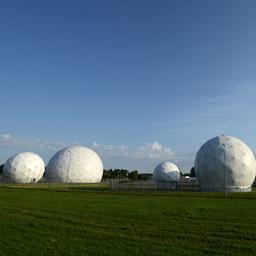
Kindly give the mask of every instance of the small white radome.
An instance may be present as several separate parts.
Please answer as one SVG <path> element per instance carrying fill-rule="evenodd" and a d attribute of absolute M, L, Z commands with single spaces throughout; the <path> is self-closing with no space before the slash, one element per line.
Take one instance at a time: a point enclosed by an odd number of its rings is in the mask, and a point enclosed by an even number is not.
<path fill-rule="evenodd" d="M 22 183 L 36 183 L 42 178 L 45 171 L 45 165 L 43 160 L 37 155 L 31 152 L 24 152 L 15 155 L 9 158 L 4 165 L 3 169 L 3 173 L 7 180 L 11 182 Z"/>
<path fill-rule="evenodd" d="M 178 167 L 173 163 L 168 161 L 166 161 L 160 164 L 154 169 L 153 174 L 154 179 L 159 182 L 174 181 L 179 181 L 180 179 L 180 171 Z"/>
<path fill-rule="evenodd" d="M 56 153 L 50 160 L 47 166 L 45 176 L 47 180 L 52 182 L 71 183 L 97 183 L 101 181 L 103 174 L 103 165 L 101 160 L 97 153 L 90 149 L 82 146 L 72 146 L 63 149 Z"/>

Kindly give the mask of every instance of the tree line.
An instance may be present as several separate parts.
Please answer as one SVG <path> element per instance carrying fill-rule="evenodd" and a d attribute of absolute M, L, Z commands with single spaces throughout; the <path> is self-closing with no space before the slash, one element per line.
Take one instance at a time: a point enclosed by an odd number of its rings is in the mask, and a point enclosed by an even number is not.
<path fill-rule="evenodd" d="M 103 174 L 103 179 L 120 179 L 139 180 L 146 180 L 153 176 L 149 173 L 139 173 L 137 170 L 129 171 L 126 169 L 107 169 L 109 170 L 104 169 Z M 195 171 L 193 166 L 190 171 L 191 172 L 187 174 L 183 174 L 183 176 L 185 176 L 187 175 L 191 177 L 195 177 Z M 4 173 L 3 172 L 3 168 L 4 164 L 0 165 L 0 174 Z"/>
<path fill-rule="evenodd" d="M 129 171 L 126 169 L 113 169 L 105 170 L 104 168 L 103 175 L 103 179 L 121 179 L 138 180 L 147 180 L 150 176 L 151 178 L 152 174 L 143 173 L 139 173 L 137 170 Z"/>

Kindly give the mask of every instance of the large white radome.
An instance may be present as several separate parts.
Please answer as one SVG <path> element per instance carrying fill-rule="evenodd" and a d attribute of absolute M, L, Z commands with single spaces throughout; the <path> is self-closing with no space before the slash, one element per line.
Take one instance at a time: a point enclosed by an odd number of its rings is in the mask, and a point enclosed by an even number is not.
<path fill-rule="evenodd" d="M 92 150 L 88 148 L 81 146 L 71 146 L 63 149 L 56 153 L 50 160 L 47 166 L 45 175 L 47 180 L 54 182 L 80 183 L 97 183 L 101 181 L 103 174 L 103 165 L 101 160 L 99 156 Z"/>
<path fill-rule="evenodd" d="M 166 161 L 160 164 L 154 169 L 153 174 L 154 179 L 159 182 L 178 181 L 180 180 L 180 171 L 178 167 L 173 163 L 168 161 Z"/>
<path fill-rule="evenodd" d="M 223 190 L 227 187 L 227 191 L 251 191 L 251 186 L 255 178 L 256 172 L 256 164 L 254 155 L 250 148 L 243 142 L 237 138 L 229 136 L 219 136 L 208 141 L 201 147 L 196 156 L 195 163 L 195 174 L 204 189 L 215 190 Z"/>
<path fill-rule="evenodd" d="M 3 170 L 4 175 L 9 181 L 19 183 L 35 183 L 39 181 L 43 176 L 45 169 L 45 165 L 43 160 L 37 155 L 33 153 L 29 152 L 23 152 L 25 153 L 20 153 L 13 156 L 8 159 L 4 165 Z"/>

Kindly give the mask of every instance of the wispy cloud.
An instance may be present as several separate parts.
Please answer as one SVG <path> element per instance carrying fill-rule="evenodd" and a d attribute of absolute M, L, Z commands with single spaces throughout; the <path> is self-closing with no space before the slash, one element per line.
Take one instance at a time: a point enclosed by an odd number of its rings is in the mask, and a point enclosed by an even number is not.
<path fill-rule="evenodd" d="M 7 134 L 3 134 L 0 138 L 0 147 L 3 148 L 19 148 L 30 149 L 49 150 L 57 150 L 62 148 L 67 145 L 66 144 L 62 142 L 57 141 L 53 141 L 38 139 L 18 138 L 11 136 L 13 135 Z"/>
<path fill-rule="evenodd" d="M 106 144 L 102 144 L 95 142 L 93 142 L 92 146 L 92 150 L 93 149 L 101 155 L 101 156 L 106 157 L 124 157 L 129 155 L 130 153 L 129 147 L 125 145 L 118 145 Z"/>
<path fill-rule="evenodd" d="M 245 133 L 249 130 L 256 129 L 256 117 L 255 113 L 256 105 L 256 90 L 254 85 L 242 85 L 240 86 L 235 86 L 228 92 L 212 97 L 203 98 L 199 101 L 195 102 L 192 106 L 187 106 L 179 110 L 176 114 L 171 117 L 167 117 L 161 122 L 156 123 L 151 125 L 163 129 L 167 131 L 179 134 L 198 134 L 203 135 L 229 133 Z"/>
<path fill-rule="evenodd" d="M 143 171 L 152 172 L 155 167 L 161 162 L 166 160 L 171 161 L 177 164 L 182 170 L 189 171 L 193 164 L 195 156 L 195 153 L 180 154 L 176 154 L 171 148 L 165 145 L 160 144 L 159 142 L 155 141 L 156 142 L 151 142 L 141 146 L 135 147 L 130 147 L 126 145 L 110 145 L 102 144 L 94 142 L 91 147 L 103 158 L 104 162 L 108 168 L 112 168 L 119 167 L 131 169 L 138 169 Z"/>
<path fill-rule="evenodd" d="M 174 156 L 174 152 L 168 147 L 161 144 L 157 142 L 150 143 L 146 143 L 146 145 L 141 146 L 133 148 L 130 147 L 126 145 L 107 145 L 101 144 L 94 142 L 92 146 L 93 149 L 98 152 L 102 155 L 106 157 L 126 157 L 138 159 L 169 159 L 173 157 Z"/>
<path fill-rule="evenodd" d="M 149 142 L 144 145 L 139 146 L 135 147 L 131 147 L 123 144 L 119 145 L 105 144 L 95 142 L 94 141 L 90 147 L 98 153 L 102 158 L 106 168 L 119 168 L 138 169 L 144 171 L 152 171 L 156 165 L 165 160 L 173 161 L 183 168 L 188 166 L 187 170 L 191 166 L 194 157 L 193 154 L 189 155 L 178 155 L 168 146 L 160 143 L 156 141 L 152 142 Z M 48 152 L 47 155 L 51 157 L 53 151 L 57 151 L 69 145 L 65 142 L 53 141 L 39 139 L 17 138 L 9 134 L 4 134 L 0 136 L 0 148 L 5 149 L 14 149 L 19 151 L 22 150 L 34 150 L 37 152 Z"/>
<path fill-rule="evenodd" d="M 112 158 L 119 157 L 126 157 L 140 159 L 170 159 L 174 157 L 174 153 L 170 147 L 163 145 L 156 141 L 151 143 L 147 143 L 141 146 L 133 148 L 123 144 L 121 145 L 103 144 L 95 142 L 91 145 L 92 148 L 103 156 L 107 158 L 112 157 Z M 63 148 L 69 144 L 63 142 L 57 141 L 52 141 L 39 139 L 17 138 L 9 134 L 3 134 L 0 138 L 0 147 L 5 148 L 20 148 L 29 149 L 52 150 L 57 150 Z"/>

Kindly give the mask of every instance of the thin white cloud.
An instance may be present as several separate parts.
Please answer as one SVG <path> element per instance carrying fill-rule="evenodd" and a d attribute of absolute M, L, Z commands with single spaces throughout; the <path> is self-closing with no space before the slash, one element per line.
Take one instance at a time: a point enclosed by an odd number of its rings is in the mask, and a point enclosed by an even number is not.
<path fill-rule="evenodd" d="M 11 138 L 11 135 L 9 134 L 5 134 L 1 136 L 4 137 L 2 138 L 7 140 Z"/>
<path fill-rule="evenodd" d="M 184 162 L 185 164 L 185 169 L 189 169 L 192 164 L 193 160 L 193 155 L 178 155 L 169 147 L 156 141 L 154 142 L 149 142 L 144 145 L 136 147 L 132 147 L 123 144 L 119 145 L 105 144 L 94 142 L 92 143 L 91 148 L 97 152 L 102 158 L 106 168 L 118 168 L 137 169 L 141 171 L 151 172 L 157 164 L 163 161 L 167 160 L 172 161 L 176 163 L 184 169 Z M 46 152 L 47 158 L 51 157 L 51 151 L 57 151 L 69 145 L 63 142 L 53 141 L 38 139 L 17 138 L 9 134 L 4 134 L 0 136 L 0 148 L 4 149 L 13 150 L 33 150 L 41 152 Z"/>
<path fill-rule="evenodd" d="M 171 159 L 174 157 L 174 152 L 168 147 L 161 144 L 157 142 L 152 142 L 154 143 L 147 143 L 146 145 L 133 150 L 132 152 L 132 156 L 135 158 L 144 159 L 150 158 L 151 159 L 160 159 L 164 160 Z"/>
<path fill-rule="evenodd" d="M 0 136 L 0 147 L 3 148 L 19 148 L 30 149 L 49 150 L 57 150 L 62 148 L 67 145 L 66 144 L 62 142 L 45 140 L 40 139 L 36 139 L 18 138 L 14 137 L 9 134 L 2 134 L 4 135 Z"/>
<path fill-rule="evenodd" d="M 92 144 L 92 148 L 101 156 L 105 165 L 105 168 L 126 168 L 131 170 L 135 169 L 146 172 L 152 172 L 156 165 L 157 165 L 163 161 L 167 160 L 179 163 L 179 166 L 183 167 L 180 160 L 185 160 L 186 164 L 190 167 L 193 161 L 189 161 L 186 156 L 180 156 L 175 154 L 171 148 L 156 141 L 154 142 L 149 142 L 144 145 L 136 147 L 131 147 L 127 145 L 122 145 L 102 144 L 95 142 Z"/>
<path fill-rule="evenodd" d="M 123 144 L 119 145 L 105 144 L 101 144 L 93 141 L 92 148 L 97 152 L 103 157 L 108 157 L 112 158 L 119 157 L 126 157 L 138 159 L 172 159 L 174 156 L 174 152 L 167 146 L 165 146 L 156 141 L 151 143 L 146 143 L 145 145 L 133 148 Z M 53 141 L 38 139 L 17 138 L 12 136 L 9 134 L 3 134 L 0 138 L 0 147 L 5 148 L 20 148 L 29 149 L 52 150 L 58 150 L 68 145 L 63 142 Z"/>
<path fill-rule="evenodd" d="M 129 150 L 128 146 L 124 145 L 116 145 L 106 144 L 102 144 L 95 142 L 93 142 L 92 147 L 95 151 L 99 153 L 102 157 L 119 157 L 128 156 L 129 154 Z"/>
<path fill-rule="evenodd" d="M 197 134 L 201 137 L 203 135 L 207 136 L 212 134 L 217 135 L 225 133 L 226 134 L 246 133 L 250 130 L 256 129 L 256 118 L 255 114 L 256 104 L 256 90 L 254 85 L 242 85 L 240 86 L 234 86 L 230 91 L 213 97 L 203 98 L 191 105 L 180 109 L 170 117 L 167 116 L 163 121 L 150 125 L 150 126 L 165 130 L 182 136 L 182 134 L 188 134 L 192 135 Z"/>
<path fill-rule="evenodd" d="M 140 147 L 132 148 L 126 145 L 109 145 L 101 144 L 94 142 L 92 146 L 97 152 L 103 156 L 108 157 L 126 157 L 138 159 L 168 159 L 173 158 L 174 154 L 174 152 L 168 147 L 161 144 L 157 142 L 149 143 Z"/>

